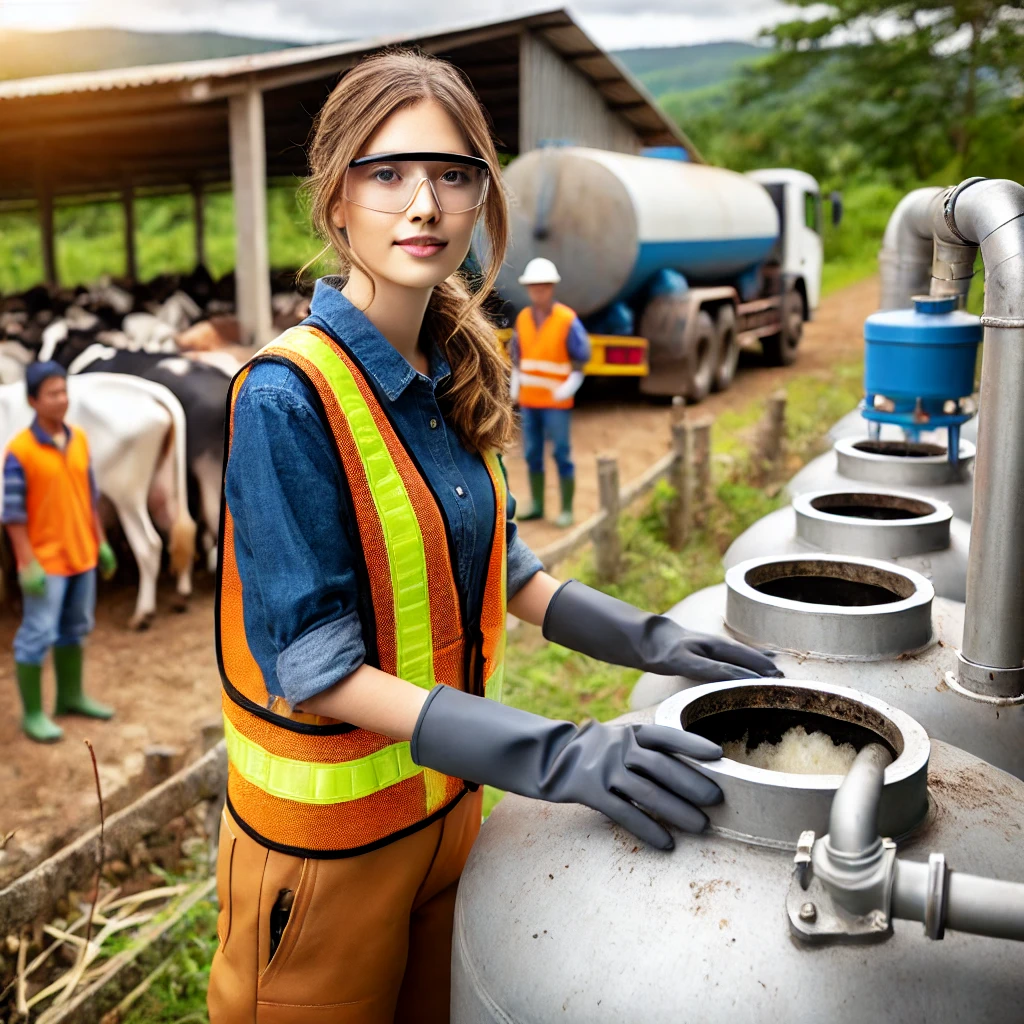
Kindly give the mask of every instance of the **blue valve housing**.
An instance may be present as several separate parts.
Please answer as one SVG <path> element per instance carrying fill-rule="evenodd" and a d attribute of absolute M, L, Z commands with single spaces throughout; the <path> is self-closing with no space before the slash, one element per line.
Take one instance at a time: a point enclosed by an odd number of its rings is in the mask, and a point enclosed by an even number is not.
<path fill-rule="evenodd" d="M 978 345 L 983 337 L 980 318 L 957 309 L 955 297 L 914 297 L 914 308 L 878 312 L 868 317 L 865 323 L 865 400 L 861 413 L 873 424 L 893 423 L 901 426 L 912 440 L 922 430 L 946 426 L 949 436 L 948 452 L 952 463 L 958 460 L 959 426 L 974 414 L 963 409 L 962 400 L 973 394 Z"/>

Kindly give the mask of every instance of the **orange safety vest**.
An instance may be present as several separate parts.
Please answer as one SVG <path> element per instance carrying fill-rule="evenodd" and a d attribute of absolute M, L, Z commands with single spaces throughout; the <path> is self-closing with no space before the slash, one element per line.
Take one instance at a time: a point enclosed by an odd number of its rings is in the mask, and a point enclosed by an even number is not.
<path fill-rule="evenodd" d="M 298 326 L 268 345 L 236 375 L 229 394 L 228 447 L 229 453 L 237 395 L 255 361 L 285 362 L 306 381 L 321 403 L 351 495 L 365 570 L 362 583 L 367 611 L 363 623 L 369 664 L 428 689 L 439 683 L 499 699 L 505 646 L 506 578 L 505 478 L 496 454 L 484 457 L 495 493 L 496 516 L 480 623 L 467 623 L 442 506 L 388 418 L 368 376 L 345 346 L 311 326 Z M 450 810 L 467 789 L 467 783 L 413 763 L 408 743 L 327 718 L 290 710 L 283 700 L 271 697 L 247 642 L 244 625 L 244 588 L 237 567 L 232 516 L 223 499 L 216 628 L 229 766 L 227 796 L 233 814 L 252 836 L 268 847 L 299 856 L 338 857 L 362 853 L 413 832 Z"/>
<path fill-rule="evenodd" d="M 84 431 L 69 426 L 69 436 L 64 451 L 38 440 L 28 427 L 10 441 L 7 451 L 16 457 L 25 475 L 28 538 L 34 555 L 47 574 L 59 576 L 73 576 L 95 568 L 98 557 L 98 542 L 95 531 L 93 501 L 89 478 L 89 449 Z"/>
<path fill-rule="evenodd" d="M 576 318 L 575 312 L 565 304 L 555 303 L 550 314 L 538 330 L 530 307 L 523 308 L 517 316 L 516 323 L 520 354 L 520 388 L 518 401 L 521 407 L 568 409 L 574 406 L 574 398 L 555 400 L 553 392 L 567 380 L 572 370 L 567 343 L 571 327 Z"/>

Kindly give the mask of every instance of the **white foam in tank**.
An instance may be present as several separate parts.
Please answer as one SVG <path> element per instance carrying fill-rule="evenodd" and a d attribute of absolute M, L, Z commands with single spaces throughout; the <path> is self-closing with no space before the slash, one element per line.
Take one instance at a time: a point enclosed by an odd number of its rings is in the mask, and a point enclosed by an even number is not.
<path fill-rule="evenodd" d="M 849 770 L 856 756 L 856 749 L 849 743 L 836 744 L 826 733 L 820 732 L 807 733 L 803 726 L 795 726 L 785 732 L 778 743 L 764 742 L 751 749 L 747 749 L 748 734 L 744 733 L 742 739 L 729 741 L 722 744 L 725 757 L 756 767 L 769 770 L 801 774 L 814 774 L 845 775 Z"/>

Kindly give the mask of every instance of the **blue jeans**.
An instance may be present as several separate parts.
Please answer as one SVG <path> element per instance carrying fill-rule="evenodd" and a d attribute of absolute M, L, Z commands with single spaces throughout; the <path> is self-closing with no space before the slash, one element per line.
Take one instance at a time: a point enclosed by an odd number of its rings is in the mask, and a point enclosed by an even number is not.
<path fill-rule="evenodd" d="M 14 639 L 15 662 L 22 664 L 41 665 L 50 646 L 67 646 L 79 644 L 93 629 L 96 591 L 96 571 L 90 570 L 79 575 L 67 576 L 46 575 L 46 593 L 41 597 L 23 596 L 23 619 Z"/>
<path fill-rule="evenodd" d="M 553 442 L 554 456 L 560 479 L 570 479 L 574 478 L 574 467 L 570 452 L 570 431 L 571 409 L 525 408 L 521 409 L 525 456 L 530 474 L 540 474 L 544 472 L 544 449 L 545 439 Z"/>

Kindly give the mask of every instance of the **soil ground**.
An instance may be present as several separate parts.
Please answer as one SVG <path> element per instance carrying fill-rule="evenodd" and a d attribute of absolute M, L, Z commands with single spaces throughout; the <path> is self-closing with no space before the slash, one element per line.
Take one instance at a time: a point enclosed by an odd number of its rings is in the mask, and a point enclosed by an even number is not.
<path fill-rule="evenodd" d="M 177 748 L 183 762 L 198 752 L 200 726 L 219 716 L 220 686 L 213 645 L 213 583 L 208 574 L 198 572 L 197 589 L 188 612 L 172 613 L 170 588 L 161 593 L 161 611 L 147 633 L 128 631 L 135 591 L 126 585 L 101 589 L 96 628 L 86 655 L 87 691 L 118 709 L 110 723 L 64 718 L 65 739 L 50 747 L 34 744 L 22 735 L 11 659 L 0 660 L 0 693 L 8 695 L 0 710 L 0 791 L 3 795 L 0 835 L 17 830 L 0 859 L 0 886 L 99 821 L 90 762 L 83 740 L 89 738 L 96 749 L 105 796 L 123 792 L 142 769 L 144 749 L 157 744 Z M 595 456 L 606 452 L 617 455 L 624 485 L 668 450 L 670 410 L 638 396 L 596 397 L 583 401 L 574 416 L 573 443 L 578 479 L 576 507 L 579 522 L 597 510 Z M 745 358 L 733 387 L 693 408 L 702 417 L 743 407 L 797 376 L 824 372 L 834 363 L 854 360 L 860 355 L 863 318 L 876 308 L 878 282 L 872 278 L 836 293 L 822 303 L 815 321 L 807 325 L 798 362 L 789 368 L 765 369 L 756 356 Z M 522 525 L 523 537 L 537 549 L 558 538 L 560 531 L 548 522 L 533 522 Z M 19 618 L 13 608 L 0 609 L 0 650 L 9 651 Z M 526 466 L 515 452 L 507 460 L 513 493 L 526 495 Z M 551 515 L 558 511 L 554 465 L 549 468 L 547 506 Z M 45 682 L 48 706 L 52 706 L 52 681 L 48 670 Z"/>

